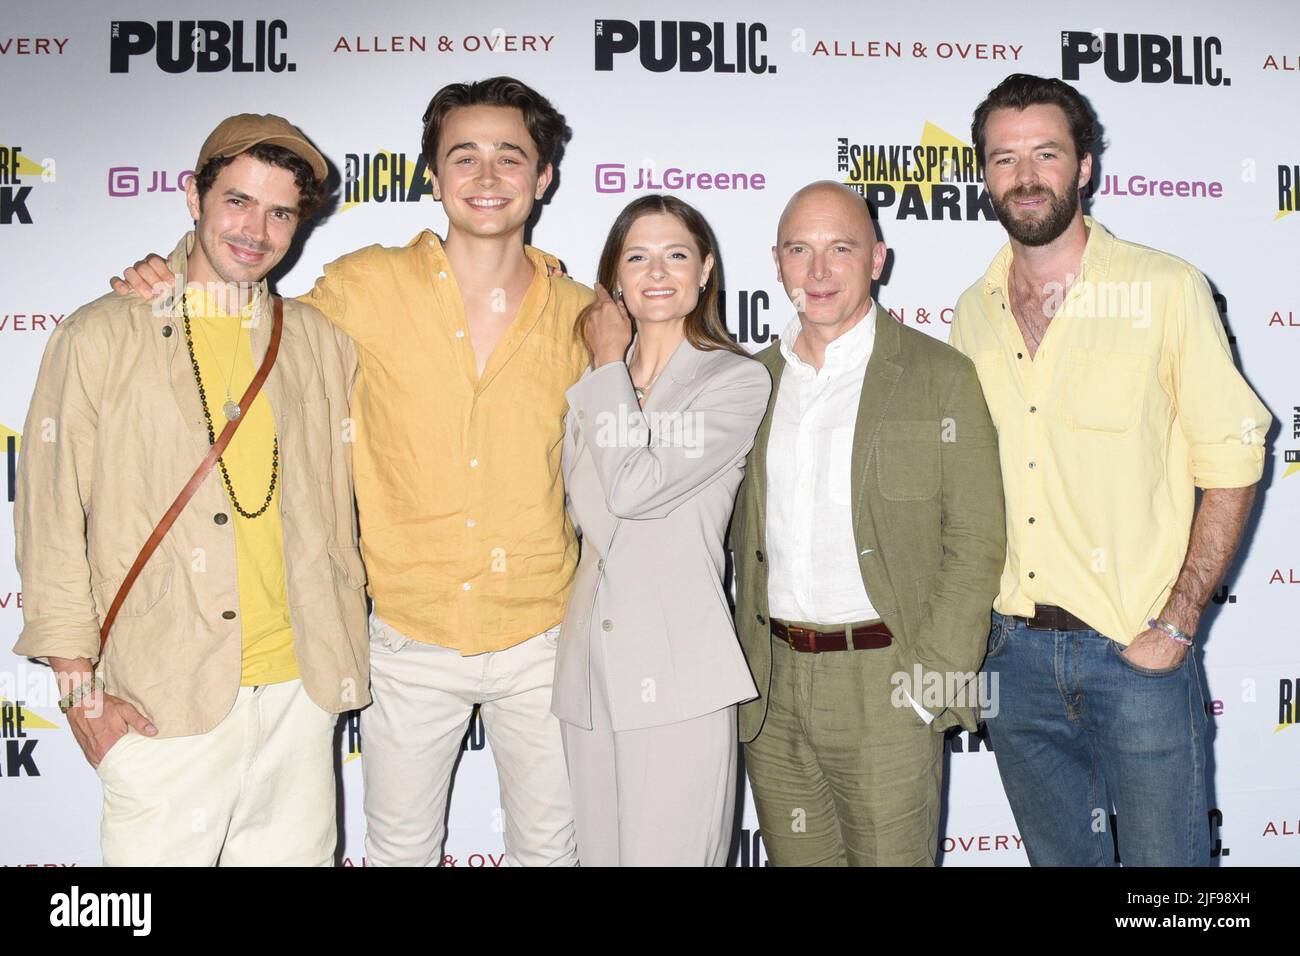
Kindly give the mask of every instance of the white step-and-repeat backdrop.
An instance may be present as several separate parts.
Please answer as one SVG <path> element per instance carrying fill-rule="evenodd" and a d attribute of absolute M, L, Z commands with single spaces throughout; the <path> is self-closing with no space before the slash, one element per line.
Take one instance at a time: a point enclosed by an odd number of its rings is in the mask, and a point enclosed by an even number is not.
<path fill-rule="evenodd" d="M 1011 71 L 1063 77 L 1089 96 L 1107 131 L 1090 211 L 1118 235 L 1193 261 L 1210 279 L 1243 370 L 1276 419 L 1258 514 L 1241 557 L 1210 608 L 1203 660 L 1212 706 L 1211 854 L 1223 865 L 1300 863 L 1300 662 L 1295 614 L 1300 587 L 1296 516 L 1300 508 L 1300 214 L 1300 9 L 1290 0 L 1227 5 L 1208 2 L 973 4 L 609 2 L 456 4 L 409 0 L 377 2 L 46 2 L 6 5 L 0 24 L 0 263 L 0 647 L 11 648 L 22 626 L 22 590 L 11 556 L 14 474 L 28 402 L 46 339 L 64 316 L 107 290 L 107 278 L 148 250 L 166 251 L 189 225 L 181 192 L 203 139 L 219 119 L 236 112 L 279 112 L 300 126 L 350 181 L 338 211 L 312 232 L 278 289 L 291 295 L 308 289 L 325 262 L 368 243 L 403 244 L 423 227 L 446 231 L 441 207 L 430 198 L 419 153 L 420 118 L 433 92 L 445 83 L 510 73 L 542 91 L 565 113 L 575 133 L 532 239 L 590 284 L 604 235 L 621 206 L 643 192 L 667 191 L 700 207 L 715 227 L 725 256 L 727 324 L 745 346 L 757 350 L 792 314 L 769 258 L 778 215 L 790 192 L 814 178 L 852 179 L 852 159 L 864 147 L 906 164 L 865 184 L 894 257 L 879 299 L 899 321 L 946 339 L 954 301 L 1005 241 L 979 178 L 919 167 L 915 147 L 969 146 L 971 113 L 984 94 Z M 0 865 L 95 865 L 100 789 L 57 708 L 49 670 L 2 651 L 0 665 Z M 948 738 L 944 865 L 1012 865 L 1026 860 L 986 739 L 962 732 Z M 502 862 L 496 772 L 478 719 L 470 723 L 452 797 L 446 862 L 474 868 Z M 345 865 L 364 865 L 360 740 L 355 713 L 340 723 Z M 737 863 L 766 862 L 752 807 L 745 801 Z"/>

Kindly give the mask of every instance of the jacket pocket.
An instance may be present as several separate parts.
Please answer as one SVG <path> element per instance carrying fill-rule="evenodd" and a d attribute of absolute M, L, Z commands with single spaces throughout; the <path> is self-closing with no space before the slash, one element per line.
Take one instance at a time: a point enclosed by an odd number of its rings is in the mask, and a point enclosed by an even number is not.
<path fill-rule="evenodd" d="M 118 619 L 142 617 L 151 611 L 169 591 L 174 569 L 172 564 L 158 564 L 145 567 L 128 593 L 118 614 Z M 102 583 L 94 588 L 101 615 L 106 615 L 120 585 L 125 579 L 125 574 L 122 578 Z"/>
<path fill-rule="evenodd" d="M 335 575 L 351 589 L 360 589 L 367 581 L 364 564 L 359 553 L 359 549 L 355 547 L 340 546 L 328 548 L 331 562 Z"/>
<path fill-rule="evenodd" d="M 1062 393 L 1059 407 L 1062 420 L 1073 429 L 1113 434 L 1122 434 L 1131 430 L 1137 423 L 1142 407 L 1151 360 L 1144 355 L 1072 347 L 1067 353 Z"/>
<path fill-rule="evenodd" d="M 938 421 L 887 421 L 882 423 L 875 444 L 878 486 L 883 497 L 890 501 L 915 501 L 933 499 L 940 489 L 940 427 Z"/>

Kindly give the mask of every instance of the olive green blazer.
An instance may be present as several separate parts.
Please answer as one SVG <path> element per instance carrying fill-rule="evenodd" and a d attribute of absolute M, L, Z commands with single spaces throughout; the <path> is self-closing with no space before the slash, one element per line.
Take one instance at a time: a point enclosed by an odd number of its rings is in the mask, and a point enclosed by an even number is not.
<path fill-rule="evenodd" d="M 878 307 L 873 350 L 865 374 L 856 423 L 851 467 L 852 513 L 861 574 L 869 599 L 893 634 L 910 683 L 902 686 L 936 717 L 931 726 L 938 732 L 958 724 L 973 732 L 978 722 L 974 680 L 985 655 L 992 603 L 997 594 L 1005 557 L 1005 519 L 997 439 L 972 362 L 953 348 L 925 334 L 903 326 Z M 776 342 L 755 356 L 771 371 L 773 385 L 768 409 L 749 457 L 727 540 L 736 564 L 736 629 L 760 696 L 739 709 L 739 739 L 749 743 L 761 732 L 766 714 L 771 671 L 766 550 L 767 454 L 772 415 L 786 363 Z M 941 699 L 920 697 L 914 678 L 919 663 L 924 686 L 945 688 Z"/>

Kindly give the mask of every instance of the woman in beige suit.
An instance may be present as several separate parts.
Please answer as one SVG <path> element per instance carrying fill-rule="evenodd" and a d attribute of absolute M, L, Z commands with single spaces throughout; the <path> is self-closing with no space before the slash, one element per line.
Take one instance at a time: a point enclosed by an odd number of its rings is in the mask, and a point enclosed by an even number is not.
<path fill-rule="evenodd" d="M 572 516 L 582 535 L 581 557 L 559 642 L 552 710 L 560 720 L 574 799 L 579 858 L 584 865 L 725 865 L 730 847 L 737 772 L 736 705 L 757 695 L 738 643 L 723 586 L 724 538 L 749 449 L 767 407 L 770 375 L 730 340 L 716 308 L 721 272 L 711 227 L 694 208 L 672 197 L 647 195 L 626 206 L 611 229 L 601 257 L 596 301 L 579 319 L 578 328 L 593 356 L 592 367 L 568 392 L 569 407 L 562 464 Z"/>

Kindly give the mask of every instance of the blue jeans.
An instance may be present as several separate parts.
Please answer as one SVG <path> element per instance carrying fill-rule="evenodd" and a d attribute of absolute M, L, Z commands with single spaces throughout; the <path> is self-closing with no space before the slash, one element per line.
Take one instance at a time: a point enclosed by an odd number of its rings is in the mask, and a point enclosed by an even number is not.
<path fill-rule="evenodd" d="M 1141 668 L 1120 657 L 1125 647 L 1092 630 L 1039 631 L 994 612 L 984 670 L 997 695 L 986 721 L 999 772 L 1030 861 L 1033 866 L 1105 866 L 1116 858 L 1109 809 L 1113 801 L 1119 856 L 1125 866 L 1203 866 L 1209 863 L 1209 832 L 1205 772 L 1205 735 L 1208 720 L 1195 653 L 1188 652 L 1180 665 L 1167 671 Z"/>

